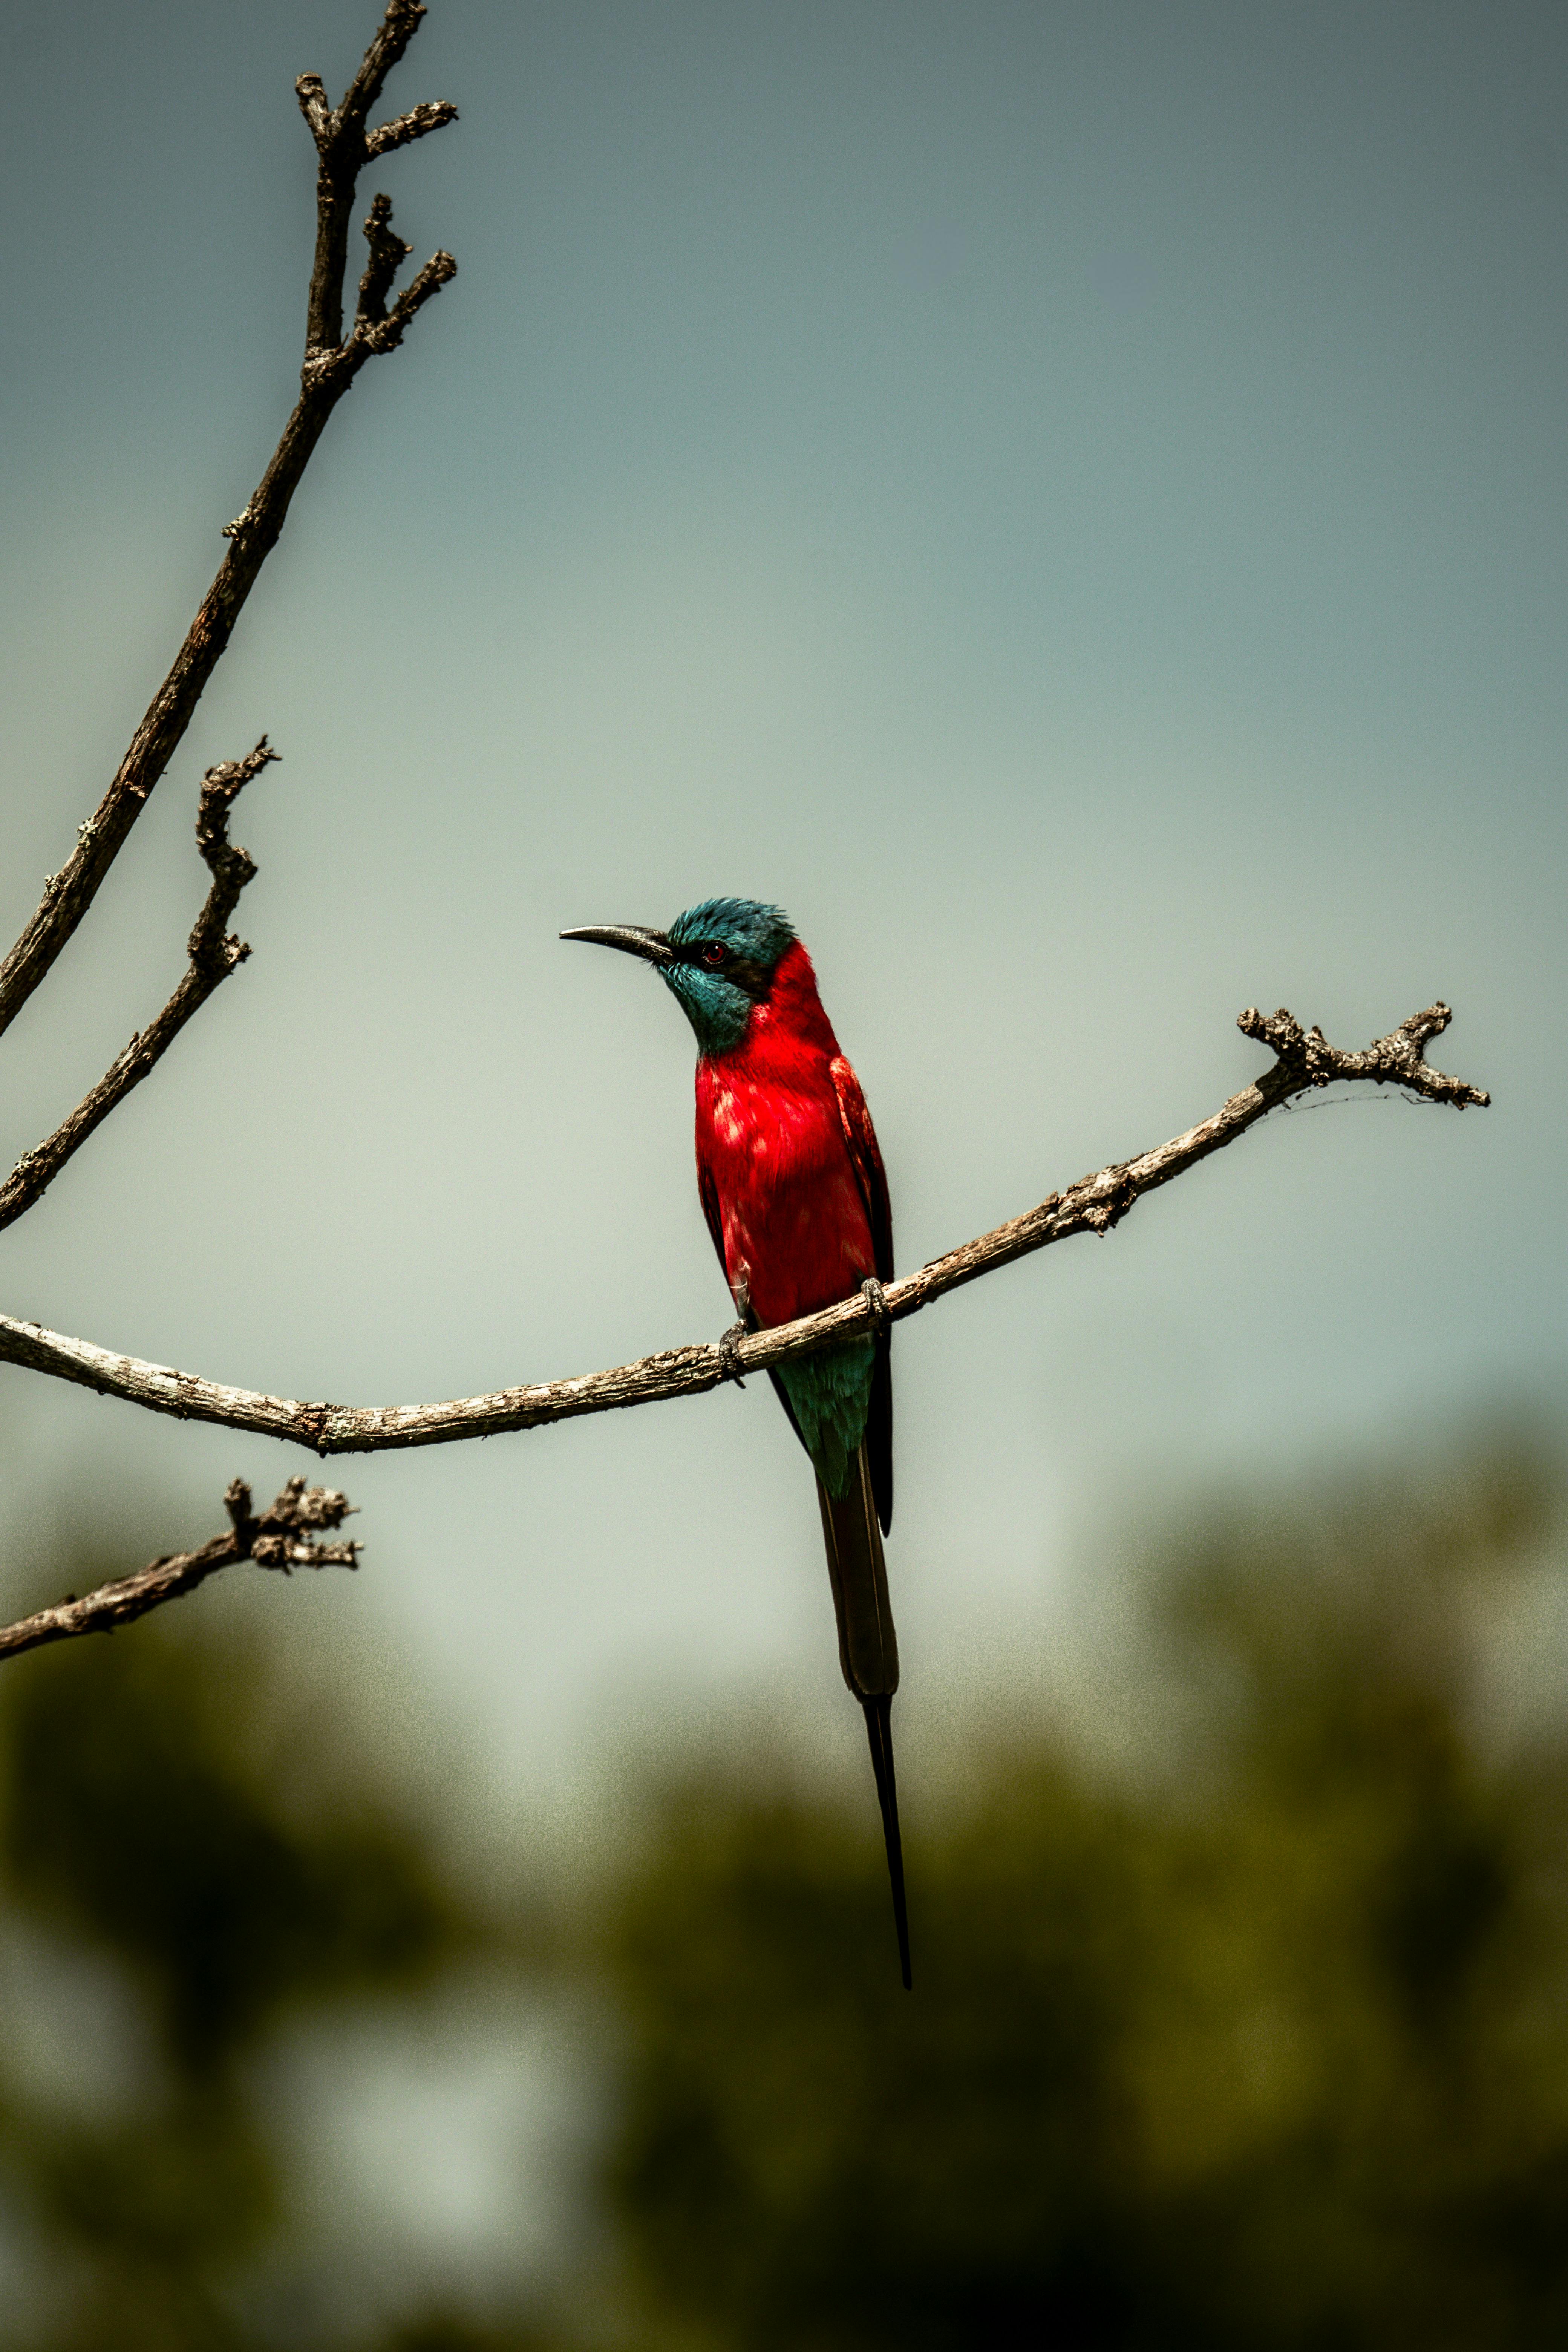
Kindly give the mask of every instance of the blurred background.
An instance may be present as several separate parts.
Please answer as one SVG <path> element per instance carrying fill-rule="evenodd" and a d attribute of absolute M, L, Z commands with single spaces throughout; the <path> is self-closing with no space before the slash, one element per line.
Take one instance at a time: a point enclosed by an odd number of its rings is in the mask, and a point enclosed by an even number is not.
<path fill-rule="evenodd" d="M 484 1842 L 471 1788 L 422 1771 L 358 1709 L 286 1612 L 237 1580 L 225 1609 L 171 1609 L 132 1633 L 18 1661 L 0 1692 L 0 1968 L 8 2028 L 0 2069 L 0 2179 L 9 2343 L 58 2352 L 149 2347 L 469 2352 L 626 2346 L 853 2347 L 1539 2347 L 1568 2324 L 1568 1743 L 1560 1701 L 1568 1632 L 1562 1457 L 1535 1433 L 1495 1427 L 1436 1455 L 1207 1498 L 1178 1524 L 1130 1531 L 1079 1595 L 1078 1622 L 1099 1625 L 1098 1666 L 973 1720 L 906 1802 L 917 1990 L 899 1992 L 882 1866 L 860 1789 L 778 1715 L 664 1744 L 615 1790 L 618 1840 L 595 1867 L 542 1847 L 521 1820 Z"/>
<path fill-rule="evenodd" d="M 213 1377 L 293 1395 L 410 1402 L 584 1370 L 721 1328 L 730 1317 L 691 1180 L 689 1036 L 647 974 L 556 943 L 563 924 L 669 917 L 715 890 L 779 899 L 797 920 L 879 1121 L 905 1268 L 1205 1114 L 1259 1066 L 1234 1015 L 1280 1003 L 1353 1046 L 1440 994 L 1458 1014 L 1434 1058 L 1494 1093 L 1485 1114 L 1331 1097 L 1274 1120 L 1120 1228 L 972 1286 L 899 1334 L 899 1732 L 921 1990 L 899 2006 L 860 1726 L 839 1684 L 810 1479 L 764 1388 L 489 1444 L 346 1465 L 363 1572 L 283 1583 L 247 1569 L 128 1635 L 6 1667 L 0 2301 L 19 2345 L 1011 2342 L 1316 2344 L 1542 2342 L 1563 2322 L 1563 2062 L 1562 1087 L 1537 1036 L 1563 986 L 1564 24 L 1545 5 L 644 5 L 438 0 L 387 99 L 454 98 L 463 120 L 376 174 L 418 257 L 448 245 L 462 274 L 337 415 L 212 691 L 86 928 L 8 1038 L 0 1156 L 47 1133 L 170 992 L 205 879 L 191 837 L 199 771 L 268 733 L 283 755 L 240 803 L 253 959 L 5 1244 L 6 1311 Z M 350 0 L 58 5 L 11 20 L 0 616 L 0 929 L 16 931 L 97 798 L 192 614 L 293 396 L 314 174 L 293 77 L 349 78 L 375 13 Z M 308 1459 L 0 1371 L 0 1576 L 8 1616 L 214 1532 L 231 1475 L 268 1495 Z"/>

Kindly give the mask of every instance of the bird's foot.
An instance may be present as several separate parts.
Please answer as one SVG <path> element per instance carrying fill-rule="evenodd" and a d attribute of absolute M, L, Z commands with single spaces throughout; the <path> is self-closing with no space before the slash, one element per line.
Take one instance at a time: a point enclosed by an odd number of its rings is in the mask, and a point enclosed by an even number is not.
<path fill-rule="evenodd" d="M 890 1329 L 892 1318 L 882 1285 L 875 1276 L 868 1276 L 860 1286 L 870 1314 L 873 1336 L 879 1339 L 887 1336 Z"/>
<path fill-rule="evenodd" d="M 742 1361 L 739 1351 L 741 1342 L 748 1334 L 748 1326 L 742 1321 L 737 1321 L 724 1332 L 718 1343 L 721 1381 L 732 1381 L 738 1387 L 744 1388 Z"/>

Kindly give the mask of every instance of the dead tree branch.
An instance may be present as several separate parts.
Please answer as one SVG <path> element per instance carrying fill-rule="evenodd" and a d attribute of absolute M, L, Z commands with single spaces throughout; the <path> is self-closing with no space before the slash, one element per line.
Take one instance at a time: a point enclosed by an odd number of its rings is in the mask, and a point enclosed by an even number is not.
<path fill-rule="evenodd" d="M 366 121 L 390 72 L 400 60 L 426 11 L 419 0 L 390 0 L 383 21 L 338 109 L 331 109 L 320 76 L 307 72 L 296 80 L 296 94 L 318 150 L 318 227 L 308 311 L 307 353 L 327 353 L 342 347 L 343 289 L 351 215 L 358 175 L 366 163 L 458 119 L 456 108 L 446 102 L 422 105 L 367 136 Z"/>
<path fill-rule="evenodd" d="M 360 1545 L 351 1541 L 327 1543 L 317 1540 L 318 1531 L 337 1529 L 352 1508 L 343 1494 L 321 1487 L 306 1488 L 304 1478 L 295 1475 L 259 1518 L 251 1514 L 251 1489 L 237 1477 L 224 1496 L 230 1528 L 195 1551 L 162 1558 L 134 1575 L 106 1584 L 79 1600 L 74 1596 L 0 1630 L 0 1658 L 92 1632 L 109 1632 L 192 1590 L 217 1570 L 244 1559 L 288 1574 L 295 1568 L 356 1567 Z"/>
<path fill-rule="evenodd" d="M 447 101 L 420 103 L 405 114 L 367 132 L 365 138 L 366 160 L 376 160 L 458 119 L 457 108 Z"/>
<path fill-rule="evenodd" d="M 381 283 L 380 310 L 361 310 L 346 341 L 341 332 L 349 222 L 358 174 L 366 163 L 456 119 L 456 109 L 445 102 L 423 105 L 367 136 L 365 118 L 426 11 L 420 0 L 391 0 L 354 80 L 337 110 L 330 108 L 318 76 L 303 76 L 296 89 L 318 150 L 318 224 L 300 395 L 259 485 L 240 516 L 224 530 L 230 545 L 173 665 L 136 731 L 121 764 L 93 815 L 79 827 L 77 845 L 62 869 L 47 879 L 40 904 L 0 968 L 0 1033 L 4 1032 L 47 974 L 88 909 L 184 732 L 268 553 L 280 535 L 294 491 L 335 407 L 368 360 L 395 348 L 418 310 L 457 273 L 454 258 L 443 250 L 433 256 L 387 315 L 384 301 L 396 264 Z M 383 267 L 391 205 L 376 199 L 370 278 Z"/>
<path fill-rule="evenodd" d="M 151 1026 L 134 1036 L 96 1086 L 51 1136 L 22 1156 L 0 1192 L 0 1230 L 30 1208 L 88 1137 L 150 1072 L 195 1012 L 251 951 L 247 944 L 226 931 L 240 896 L 258 870 L 247 852 L 228 843 L 227 821 L 235 798 L 265 765 L 279 759 L 264 736 L 246 759 L 213 767 L 203 779 L 195 832 L 197 846 L 213 877 L 207 898 L 188 940 L 188 967 L 171 998 Z"/>
<path fill-rule="evenodd" d="M 205 1421 L 305 1445 L 321 1454 L 365 1453 L 468 1440 L 709 1391 L 729 1377 L 765 1370 L 796 1355 L 871 1331 L 880 1313 L 900 1321 L 970 1281 L 1079 1233 L 1107 1234 L 1142 1196 L 1168 1183 L 1294 1097 L 1343 1079 L 1396 1086 L 1417 1097 L 1458 1108 L 1488 1105 L 1489 1096 L 1426 1065 L 1424 1046 L 1450 1024 L 1449 1008 L 1438 1003 L 1359 1053 L 1342 1052 L 1282 1010 L 1268 1019 L 1249 1008 L 1237 1024 L 1275 1054 L 1275 1066 L 1201 1123 L 1157 1149 L 1089 1174 L 1026 1213 L 886 1286 L 879 1303 L 858 1296 L 805 1318 L 749 1335 L 727 1355 L 719 1345 L 689 1345 L 595 1374 L 432 1404 L 372 1407 L 296 1402 L 217 1384 L 0 1316 L 0 1359 L 174 1416 Z"/>

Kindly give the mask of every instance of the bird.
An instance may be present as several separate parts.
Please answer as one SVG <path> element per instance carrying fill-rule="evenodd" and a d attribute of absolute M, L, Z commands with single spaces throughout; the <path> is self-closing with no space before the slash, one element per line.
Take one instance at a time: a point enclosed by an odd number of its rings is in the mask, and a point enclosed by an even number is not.
<path fill-rule="evenodd" d="M 894 1278 L 891 1215 L 884 1165 L 863 1091 L 823 1008 L 810 956 L 781 908 L 742 898 L 714 898 L 689 908 L 664 930 L 628 923 L 571 929 L 560 937 L 619 950 L 651 963 L 685 1013 L 696 1037 L 696 1156 L 700 1204 L 738 1315 L 720 1346 L 736 1378 L 739 1339 L 866 1292 L 874 1332 L 785 1360 L 769 1373 L 786 1414 L 815 1470 L 844 1680 L 863 1710 L 881 1817 L 903 1988 L 913 1984 L 889 1710 L 900 1671 L 882 1541 L 892 1517 L 892 1414 L 889 1318 L 881 1287 Z"/>

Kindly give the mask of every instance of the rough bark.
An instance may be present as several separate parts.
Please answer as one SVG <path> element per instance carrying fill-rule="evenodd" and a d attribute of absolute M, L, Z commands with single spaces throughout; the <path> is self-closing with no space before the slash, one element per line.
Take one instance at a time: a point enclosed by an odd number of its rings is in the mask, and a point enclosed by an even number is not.
<path fill-rule="evenodd" d="M 795 1322 L 720 1344 L 680 1347 L 597 1373 L 430 1404 L 366 1406 L 298 1402 L 219 1384 L 0 1316 L 0 1361 L 9 1361 L 174 1417 L 202 1420 L 305 1445 L 323 1454 L 367 1453 L 457 1442 L 697 1393 L 832 1342 L 877 1330 L 883 1317 L 901 1321 L 963 1285 L 1079 1233 L 1108 1233 L 1141 1199 L 1231 1142 L 1267 1114 L 1297 1095 L 1344 1080 L 1395 1085 L 1418 1097 L 1454 1107 L 1486 1106 L 1489 1096 L 1426 1065 L 1425 1045 L 1448 1026 L 1451 1013 L 1440 1003 L 1412 1017 L 1360 1053 L 1341 1051 L 1282 1010 L 1268 1018 L 1249 1008 L 1237 1024 L 1273 1052 L 1274 1066 L 1201 1123 L 1157 1148 L 1085 1177 L 1016 1219 L 955 1248 L 904 1278 Z"/>
<path fill-rule="evenodd" d="M 221 1569 L 245 1559 L 289 1574 L 295 1568 L 356 1567 L 359 1546 L 353 1542 L 324 1543 L 317 1539 L 320 1531 L 336 1529 L 353 1508 L 340 1492 L 320 1487 L 307 1488 L 303 1477 L 290 1478 L 272 1505 L 258 1518 L 251 1514 L 251 1490 L 242 1480 L 233 1480 L 225 1496 L 230 1528 L 195 1551 L 159 1559 L 139 1572 L 37 1612 L 0 1631 L 0 1658 L 88 1633 L 110 1631 L 190 1591 Z"/>

